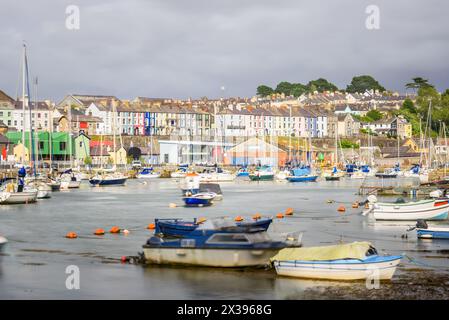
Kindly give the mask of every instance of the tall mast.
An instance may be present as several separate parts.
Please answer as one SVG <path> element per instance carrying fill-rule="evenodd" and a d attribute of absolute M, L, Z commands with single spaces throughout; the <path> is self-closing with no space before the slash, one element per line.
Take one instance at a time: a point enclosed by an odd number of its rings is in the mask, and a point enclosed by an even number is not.
<path fill-rule="evenodd" d="M 26 71 L 25 67 L 26 59 L 25 60 L 26 52 L 26 46 L 24 42 L 23 47 L 22 68 L 22 142 L 23 146 L 22 151 L 22 164 L 26 163 L 25 162 L 25 145 L 26 147 L 25 140 L 25 127 L 26 129 L 25 122 L 25 118 L 26 100 L 25 96 L 26 86 Z"/>
<path fill-rule="evenodd" d="M 71 137 L 72 127 L 71 106 L 69 102 L 68 107 L 68 141 L 69 149 L 68 147 L 69 152 L 70 168 L 72 168 L 73 167 L 72 162 L 73 158 L 72 157 L 72 141 Z"/>

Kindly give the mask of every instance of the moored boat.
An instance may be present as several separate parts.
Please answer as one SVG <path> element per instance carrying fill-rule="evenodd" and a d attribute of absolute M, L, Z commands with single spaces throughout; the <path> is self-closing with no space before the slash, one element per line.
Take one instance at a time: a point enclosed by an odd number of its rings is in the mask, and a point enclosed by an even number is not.
<path fill-rule="evenodd" d="M 36 202 L 38 190 L 34 189 L 35 190 L 31 190 L 19 192 L 10 192 L 4 191 L 0 192 L 0 204 L 24 204 Z"/>
<path fill-rule="evenodd" d="M 438 206 L 432 206 L 428 208 L 417 209 L 413 206 L 395 206 L 388 208 L 373 208 L 372 212 L 375 219 L 378 220 L 406 221 L 415 221 L 420 219 L 425 220 L 445 220 L 448 218 L 449 208 L 449 204 Z"/>
<path fill-rule="evenodd" d="M 220 218 L 216 218 L 212 219 L 209 219 L 203 222 L 196 219 L 192 221 L 180 219 L 155 219 L 155 235 L 160 233 L 166 236 L 186 236 L 190 237 L 210 235 L 217 232 L 225 233 L 232 232 L 230 233 L 243 232 L 253 229 L 259 229 L 263 231 L 267 230 L 272 222 L 272 219 L 268 218 L 260 219 L 256 221 L 244 222 L 236 222 L 230 219 Z"/>
<path fill-rule="evenodd" d="M 211 192 L 200 192 L 202 193 L 197 193 L 192 195 L 183 197 L 183 201 L 184 201 L 186 206 L 209 206 L 213 204 L 213 201 L 216 196 L 216 194 Z"/>
<path fill-rule="evenodd" d="M 153 171 L 155 170 L 151 167 L 146 167 L 142 169 L 137 176 L 137 178 L 142 179 L 151 179 L 158 178 L 162 175 L 159 173 Z"/>
<path fill-rule="evenodd" d="M 311 168 L 309 167 L 304 167 L 302 168 L 292 169 L 290 175 L 285 179 L 290 182 L 313 182 L 317 180 L 318 176 L 319 175 L 312 174 Z"/>
<path fill-rule="evenodd" d="M 143 247 L 144 255 L 147 262 L 158 264 L 177 264 L 197 266 L 218 267 L 250 267 L 263 266 L 268 264 L 270 258 L 280 250 L 288 246 L 288 243 L 283 241 L 273 241 L 266 232 L 254 231 L 256 232 L 232 233 L 215 233 L 201 237 L 189 238 L 166 238 L 155 236 L 151 237 Z"/>
<path fill-rule="evenodd" d="M 116 173 L 112 174 L 105 174 L 103 175 L 99 174 L 93 177 L 89 180 L 89 183 L 93 186 L 120 186 L 125 185 L 126 181 L 127 181 L 127 177 L 120 173 Z"/>
<path fill-rule="evenodd" d="M 368 242 L 354 242 L 354 243 L 331 246 L 304 248 L 289 248 L 283 249 L 275 256 L 271 259 L 278 275 L 302 278 L 325 280 L 364 280 L 370 277 L 375 277 L 380 280 L 390 280 L 393 276 L 402 256 L 380 256 L 374 247 Z"/>
<path fill-rule="evenodd" d="M 254 171 L 255 172 L 249 174 L 249 177 L 251 181 L 270 181 L 274 179 L 274 173 L 271 167 L 269 166 L 263 166 L 258 168 Z"/>
<path fill-rule="evenodd" d="M 449 239 L 449 226 L 444 227 L 440 226 L 428 226 L 425 220 L 418 220 L 415 228 L 417 232 L 417 237 L 423 239 Z"/>

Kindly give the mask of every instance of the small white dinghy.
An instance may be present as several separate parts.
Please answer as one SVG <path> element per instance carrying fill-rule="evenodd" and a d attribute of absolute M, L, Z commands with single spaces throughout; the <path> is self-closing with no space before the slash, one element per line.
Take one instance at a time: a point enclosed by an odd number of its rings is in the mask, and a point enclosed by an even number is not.
<path fill-rule="evenodd" d="M 304 248 L 287 248 L 283 249 L 275 256 L 271 260 L 275 268 L 278 275 L 302 278 L 325 280 L 364 280 L 368 278 L 383 280 L 390 280 L 403 256 L 380 256 L 372 245 L 368 242 L 354 242 L 352 243 L 339 245 Z"/>

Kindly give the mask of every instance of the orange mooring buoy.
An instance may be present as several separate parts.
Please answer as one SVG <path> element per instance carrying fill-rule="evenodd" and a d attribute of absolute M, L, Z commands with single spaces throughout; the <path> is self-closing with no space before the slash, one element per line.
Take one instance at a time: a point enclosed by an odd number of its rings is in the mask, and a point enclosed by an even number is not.
<path fill-rule="evenodd" d="M 240 222 L 238 221 L 243 221 L 244 220 L 243 217 L 239 216 L 238 215 L 235 219 L 235 221 Z"/>
<path fill-rule="evenodd" d="M 367 202 L 365 205 L 365 209 L 369 209 L 369 204 Z"/>
<path fill-rule="evenodd" d="M 70 232 L 66 234 L 66 238 L 73 239 L 77 238 L 77 234 L 74 232 Z"/>
<path fill-rule="evenodd" d="M 358 208 L 359 206 L 358 202 L 354 202 L 352 205 L 352 208 Z"/>
<path fill-rule="evenodd" d="M 254 214 L 252 217 L 255 221 L 256 220 L 261 219 L 261 214 L 259 213 Z"/>
<path fill-rule="evenodd" d="M 345 212 L 346 210 L 346 208 L 342 205 L 338 207 L 337 211 L 340 212 Z"/>
<path fill-rule="evenodd" d="M 121 230 L 120 229 L 118 226 L 113 226 L 110 230 L 109 232 L 114 234 L 119 233 L 120 233 Z"/>
<path fill-rule="evenodd" d="M 105 233 L 105 231 L 103 229 L 99 228 L 100 229 L 96 229 L 94 233 L 94 235 L 104 235 Z"/>
<path fill-rule="evenodd" d="M 282 213 L 281 213 L 279 213 L 275 216 L 280 219 L 285 217 L 284 216 Z"/>
<path fill-rule="evenodd" d="M 155 224 L 154 223 L 150 223 L 147 227 L 147 229 L 151 230 L 155 229 Z"/>
<path fill-rule="evenodd" d="M 294 208 L 287 208 L 285 212 L 285 215 L 293 215 L 294 210 L 292 209 Z"/>

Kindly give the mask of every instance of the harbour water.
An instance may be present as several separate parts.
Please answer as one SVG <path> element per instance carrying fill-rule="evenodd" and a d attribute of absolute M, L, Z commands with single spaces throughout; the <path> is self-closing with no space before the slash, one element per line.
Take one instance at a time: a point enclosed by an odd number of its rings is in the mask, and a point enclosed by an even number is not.
<path fill-rule="evenodd" d="M 404 257 L 395 277 L 415 268 L 428 268 L 438 272 L 449 271 L 449 241 L 416 240 L 416 232 L 409 232 L 407 238 L 402 237 L 412 222 L 375 222 L 361 215 L 362 208 L 352 209 L 351 203 L 362 198 L 356 195 L 361 181 L 347 180 L 330 182 L 322 181 L 314 183 L 254 182 L 243 180 L 220 184 L 225 198 L 210 207 L 198 208 L 186 208 L 182 206 L 180 190 L 175 179 L 155 179 L 151 181 L 128 180 L 126 187 L 91 187 L 84 181 L 80 189 L 53 193 L 51 199 L 39 200 L 36 204 L 0 206 L 0 234 L 7 237 L 9 241 L 0 257 L 0 299 L 212 299 L 304 299 L 304 289 L 320 286 L 348 286 L 352 284 L 323 281 L 315 281 L 278 277 L 273 270 L 256 269 L 232 270 L 205 268 L 145 266 L 119 262 L 122 256 L 138 255 L 151 232 L 145 228 L 157 218 L 182 218 L 232 216 L 250 216 L 257 212 L 263 215 L 273 216 L 289 207 L 294 209 L 295 215 L 282 219 L 276 219 L 269 229 L 273 237 L 280 237 L 289 232 L 303 231 L 303 246 L 324 245 L 361 240 L 370 240 L 381 253 L 404 254 L 415 262 Z M 66 267 L 74 264 L 80 269 L 80 290 L 70 290 L 66 289 Z M 95 229 L 102 228 L 107 231 L 113 226 L 128 229 L 129 235 L 107 233 L 103 236 L 92 235 Z M 77 232 L 79 239 L 66 239 L 65 234 L 70 231 Z M 337 213 L 337 207 L 344 204 L 347 212 Z M 178 208 L 168 208 L 171 202 L 178 203 Z"/>

